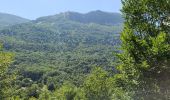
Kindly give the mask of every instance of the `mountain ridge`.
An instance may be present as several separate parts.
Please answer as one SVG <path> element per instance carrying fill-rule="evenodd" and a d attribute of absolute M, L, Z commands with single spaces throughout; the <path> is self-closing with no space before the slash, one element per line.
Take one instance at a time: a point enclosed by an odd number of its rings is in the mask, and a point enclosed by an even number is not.
<path fill-rule="evenodd" d="M 4 28 L 5 27 L 18 24 L 25 23 L 31 21 L 29 19 L 23 18 L 19 16 L 6 13 L 1 13 L 0 11 L 0 29 Z"/>
<path fill-rule="evenodd" d="M 52 21 L 56 20 L 55 21 L 63 19 L 64 20 L 69 20 L 78 22 L 83 23 L 93 23 L 105 25 L 117 25 L 122 24 L 124 19 L 123 19 L 121 14 L 119 13 L 103 12 L 105 11 L 95 10 L 97 11 L 93 11 L 86 13 L 81 13 L 70 11 L 57 14 L 48 16 L 41 17 L 36 19 L 38 21 L 46 20 L 48 21 L 52 20 Z"/>

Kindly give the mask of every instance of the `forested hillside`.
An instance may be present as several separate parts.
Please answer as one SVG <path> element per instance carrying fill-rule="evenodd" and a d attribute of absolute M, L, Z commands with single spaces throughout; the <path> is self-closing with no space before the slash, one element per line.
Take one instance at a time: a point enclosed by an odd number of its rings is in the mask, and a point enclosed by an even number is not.
<path fill-rule="evenodd" d="M 21 91 L 20 88 L 28 88 L 32 86 L 32 84 L 43 84 L 38 86 L 47 85 L 50 91 L 60 87 L 64 82 L 69 81 L 73 83 L 74 85 L 79 86 L 83 83 L 84 79 L 89 72 L 95 67 L 100 66 L 106 70 L 115 71 L 113 64 L 111 64 L 115 59 L 113 52 L 120 42 L 119 39 L 119 34 L 122 28 L 122 19 L 120 14 L 113 14 L 99 11 L 95 11 L 89 13 L 86 15 L 70 12 L 63 13 L 52 16 L 45 17 L 39 18 L 36 20 L 21 24 L 8 27 L 4 29 L 0 32 L 0 40 L 3 44 L 5 50 L 15 53 L 15 59 L 9 69 L 9 72 L 16 72 L 18 76 L 17 75 L 16 83 L 17 91 Z M 82 16 L 80 18 L 77 14 Z M 51 85 L 54 88 L 50 88 Z M 28 98 L 29 96 L 24 97 Z M 88 16 L 88 18 L 84 17 Z"/>
<path fill-rule="evenodd" d="M 170 24 L 170 0 L 122 0 L 122 15 L 117 13 L 111 13 L 99 11 L 94 11 L 84 14 L 73 12 L 67 12 L 39 18 L 35 20 L 20 24 L 7 27 L 0 31 L 0 41 L 3 45 L 0 45 L 0 100 L 169 100 L 170 96 Z"/>
<path fill-rule="evenodd" d="M 4 13 L 0 13 L 0 29 L 1 29 L 8 26 L 19 24 L 24 23 L 30 21 L 28 19 L 22 18 L 18 16 Z"/>

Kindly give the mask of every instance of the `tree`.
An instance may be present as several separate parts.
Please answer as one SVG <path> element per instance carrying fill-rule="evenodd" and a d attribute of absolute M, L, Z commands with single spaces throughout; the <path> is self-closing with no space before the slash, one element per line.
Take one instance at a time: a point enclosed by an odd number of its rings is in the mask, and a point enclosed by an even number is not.
<path fill-rule="evenodd" d="M 112 98 L 113 89 L 112 84 L 113 86 L 113 81 L 111 77 L 109 77 L 109 74 L 105 71 L 100 68 L 95 68 L 89 76 L 88 76 L 83 85 L 84 93 L 85 91 L 86 98 L 88 98 L 88 100 L 111 100 Z"/>
<path fill-rule="evenodd" d="M 48 86 L 44 86 L 42 90 L 42 92 L 39 97 L 39 100 L 50 100 L 51 98 L 50 92 L 47 87 Z"/>
<path fill-rule="evenodd" d="M 59 100 L 86 100 L 84 94 L 84 92 L 80 89 L 76 87 L 72 84 L 68 82 L 65 82 L 62 86 L 62 87 L 58 89 L 58 90 L 54 92 L 54 98 L 58 99 Z"/>
<path fill-rule="evenodd" d="M 32 97 L 35 98 L 39 98 L 40 92 L 41 92 L 39 86 L 36 84 L 32 84 L 32 86 L 28 88 L 26 88 L 26 94 L 25 98 L 28 99 Z"/>
<path fill-rule="evenodd" d="M 170 26 L 166 23 L 169 23 L 169 19 L 170 11 L 169 13 L 170 5 L 170 0 L 122 0 L 123 7 L 122 10 L 124 18 L 125 18 L 124 29 L 121 35 L 121 39 L 122 43 L 121 46 L 122 52 L 118 54 L 118 57 L 120 62 L 117 68 L 119 70 L 119 74 L 115 75 L 115 84 L 122 89 L 127 92 L 134 92 L 134 98 L 154 99 L 157 98 L 163 99 L 167 99 L 170 94 L 168 91 L 170 90 L 170 86 L 168 84 L 170 83 L 169 79 L 170 73 Z"/>
<path fill-rule="evenodd" d="M 11 63 L 12 62 L 13 54 L 6 52 L 4 52 L 2 48 L 2 44 L 0 44 L 0 99 L 4 99 L 10 97 L 10 93 L 8 92 L 11 92 L 10 82 L 11 80 L 11 76 L 7 74 L 8 67 Z"/>

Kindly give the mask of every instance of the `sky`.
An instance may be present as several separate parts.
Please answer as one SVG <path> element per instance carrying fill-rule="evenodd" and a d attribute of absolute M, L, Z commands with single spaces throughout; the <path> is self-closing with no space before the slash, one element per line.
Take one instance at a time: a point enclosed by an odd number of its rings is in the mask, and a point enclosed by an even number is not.
<path fill-rule="evenodd" d="M 13 14 L 16 15 L 29 19 L 35 19 L 39 17 L 51 15 L 57 14 L 61 12 L 71 11 L 83 13 L 86 13 L 90 11 L 99 10 L 110 12 L 120 12 L 121 6 L 121 0 L 0 0 L 0 12 L 5 13 Z"/>

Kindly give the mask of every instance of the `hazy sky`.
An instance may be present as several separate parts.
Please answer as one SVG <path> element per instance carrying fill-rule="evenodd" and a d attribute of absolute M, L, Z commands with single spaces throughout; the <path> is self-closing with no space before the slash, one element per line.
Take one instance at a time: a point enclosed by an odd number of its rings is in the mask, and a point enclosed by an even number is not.
<path fill-rule="evenodd" d="M 84 13 L 95 10 L 99 10 L 111 12 L 119 12 L 119 11 L 121 7 L 121 0 L 0 0 L 0 12 L 8 13 L 13 14 L 26 18 L 30 19 L 34 19 L 39 17 L 44 16 L 56 14 L 61 12 L 70 11 L 74 11 Z"/>

